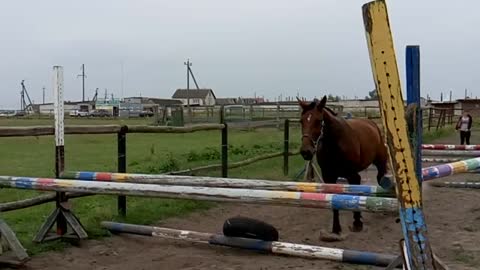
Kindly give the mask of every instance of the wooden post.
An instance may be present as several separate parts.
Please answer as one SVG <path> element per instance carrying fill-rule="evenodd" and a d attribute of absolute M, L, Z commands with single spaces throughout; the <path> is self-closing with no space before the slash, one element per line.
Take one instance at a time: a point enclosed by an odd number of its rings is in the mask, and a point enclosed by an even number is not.
<path fill-rule="evenodd" d="M 432 119 L 433 108 L 430 107 L 429 109 L 428 122 L 428 131 L 430 131 L 430 130 Z"/>
<path fill-rule="evenodd" d="M 397 197 L 399 204 L 400 216 L 405 242 L 405 259 L 408 269 L 439 269 L 434 264 L 433 254 L 428 237 L 427 228 L 422 208 L 422 201 L 419 183 L 416 173 L 415 163 L 413 159 L 413 153 L 408 136 L 404 105 L 394 47 L 385 0 L 378 0 L 362 5 L 364 24 L 375 86 L 378 94 L 382 117 L 383 127 L 387 141 L 391 164 L 391 168 L 396 168 L 393 172 L 397 190 Z"/>
<path fill-rule="evenodd" d="M 276 112 L 276 120 L 277 124 L 276 125 L 278 130 L 280 127 L 280 105 L 281 104 L 277 103 Z"/>
<path fill-rule="evenodd" d="M 117 134 L 117 146 L 118 152 L 117 150 L 118 162 L 118 172 L 121 173 L 126 173 L 126 127 L 124 126 L 121 131 Z M 118 214 L 123 217 L 127 216 L 126 215 L 126 207 L 127 209 L 126 196 L 124 195 L 120 195 L 117 200 L 117 204 Z"/>
<path fill-rule="evenodd" d="M 420 50 L 419 46 L 406 46 L 406 69 L 407 91 L 407 105 L 413 104 L 415 105 L 414 126 L 413 124 L 415 130 L 410 135 L 412 139 L 416 164 L 416 171 L 417 177 L 420 181 L 420 187 L 422 182 L 422 154 L 421 147 L 423 143 L 422 136 L 423 132 L 422 113 L 420 99 L 421 96 L 420 91 Z"/>
<path fill-rule="evenodd" d="M 284 125 L 284 166 L 283 164 L 284 170 L 284 175 L 287 176 L 288 176 L 289 170 L 289 119 L 286 119 Z"/>
<path fill-rule="evenodd" d="M 228 128 L 227 124 L 225 120 L 225 112 L 224 107 L 222 104 L 220 111 L 220 121 L 224 126 L 221 131 L 221 148 L 222 168 L 222 177 L 227 178 L 228 176 Z"/>

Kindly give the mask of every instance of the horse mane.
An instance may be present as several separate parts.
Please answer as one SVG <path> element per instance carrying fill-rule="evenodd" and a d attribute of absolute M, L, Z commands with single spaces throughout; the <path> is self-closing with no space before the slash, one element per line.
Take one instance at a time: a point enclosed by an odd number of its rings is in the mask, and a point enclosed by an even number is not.
<path fill-rule="evenodd" d="M 333 115 L 336 116 L 339 115 L 330 108 L 326 106 L 323 108 L 325 109 Z"/>
<path fill-rule="evenodd" d="M 308 106 L 309 110 L 314 109 L 317 104 L 318 104 L 319 100 L 315 98 Z M 332 110 L 332 109 L 326 106 L 323 108 L 325 109 L 330 113 L 335 116 L 339 115 L 338 114 Z M 304 112 L 306 112 L 305 110 Z"/>

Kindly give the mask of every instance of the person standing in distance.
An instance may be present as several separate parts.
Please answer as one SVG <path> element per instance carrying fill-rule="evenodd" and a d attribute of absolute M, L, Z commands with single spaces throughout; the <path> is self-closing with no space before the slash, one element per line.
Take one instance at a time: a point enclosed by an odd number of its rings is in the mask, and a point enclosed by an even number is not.
<path fill-rule="evenodd" d="M 471 131 L 472 121 L 472 117 L 467 111 L 463 111 L 462 115 L 459 119 L 456 125 L 456 130 L 460 130 L 460 143 L 462 146 L 465 142 L 468 146 L 470 143 Z"/>

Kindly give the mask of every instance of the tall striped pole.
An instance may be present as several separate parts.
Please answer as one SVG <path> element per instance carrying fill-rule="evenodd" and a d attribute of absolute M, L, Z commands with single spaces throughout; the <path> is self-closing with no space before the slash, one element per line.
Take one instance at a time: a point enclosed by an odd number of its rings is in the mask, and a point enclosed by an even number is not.
<path fill-rule="evenodd" d="M 61 66 L 53 66 L 54 73 L 53 77 L 54 103 L 55 131 L 55 174 L 57 178 L 64 172 L 65 163 L 64 156 L 64 101 L 63 94 L 64 90 L 63 67 Z M 67 231 L 67 224 L 65 218 L 61 215 L 57 215 L 57 235 L 64 235 Z M 65 192 L 56 192 L 56 204 L 57 208 L 61 208 L 63 203 L 67 200 Z"/>
<path fill-rule="evenodd" d="M 70 225 L 73 234 L 80 239 L 87 238 L 88 236 L 78 219 L 75 216 L 70 210 L 68 204 L 67 206 L 68 199 L 64 190 L 56 190 L 56 208 L 47 218 L 33 240 L 35 242 L 41 242 L 45 240 L 51 240 L 64 237 L 68 237 L 68 225 Z M 55 130 L 55 174 L 57 178 L 64 173 L 65 164 L 64 155 L 64 102 L 63 93 L 64 89 L 63 68 L 62 66 L 53 66 L 53 83 Z M 56 234 L 49 236 L 49 232 L 56 222 Z"/>

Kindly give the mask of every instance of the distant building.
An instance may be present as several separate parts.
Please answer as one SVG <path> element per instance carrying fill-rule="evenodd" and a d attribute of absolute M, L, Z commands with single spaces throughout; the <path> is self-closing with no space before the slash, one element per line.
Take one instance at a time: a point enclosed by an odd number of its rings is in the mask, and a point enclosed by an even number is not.
<path fill-rule="evenodd" d="M 216 103 L 216 97 L 212 89 L 177 89 L 173 95 L 172 94 L 172 99 L 180 100 L 185 107 L 189 102 L 190 106 L 214 106 Z"/>
<path fill-rule="evenodd" d="M 215 102 L 216 102 L 216 105 L 233 105 L 237 104 L 237 99 L 235 98 L 217 98 Z"/>
<path fill-rule="evenodd" d="M 65 101 L 64 104 L 64 112 L 67 114 L 73 111 L 85 111 L 89 112 L 93 109 L 94 109 L 95 104 L 92 102 L 87 101 L 83 102 L 75 102 Z M 48 114 L 53 115 L 54 113 L 54 104 L 52 103 L 46 103 L 44 104 L 35 104 L 33 105 L 33 109 L 35 113 L 44 114 Z"/>
<path fill-rule="evenodd" d="M 120 106 L 120 99 L 116 98 L 106 99 L 102 99 L 100 98 L 96 100 L 94 109 L 99 110 L 105 110 L 109 111 L 112 116 L 119 116 Z"/>
<path fill-rule="evenodd" d="M 462 110 L 456 110 L 458 111 L 457 115 L 460 115 L 460 112 L 464 110 L 468 111 L 472 116 L 480 116 L 480 99 L 474 98 L 468 98 L 464 99 L 457 99 L 458 104 L 458 108 Z"/>
<path fill-rule="evenodd" d="M 120 115 L 123 116 L 127 116 L 132 117 L 139 116 L 146 113 L 153 113 L 160 110 L 174 106 L 181 106 L 182 102 L 180 100 L 168 99 L 155 98 L 145 97 L 126 97 L 121 104 Z"/>

